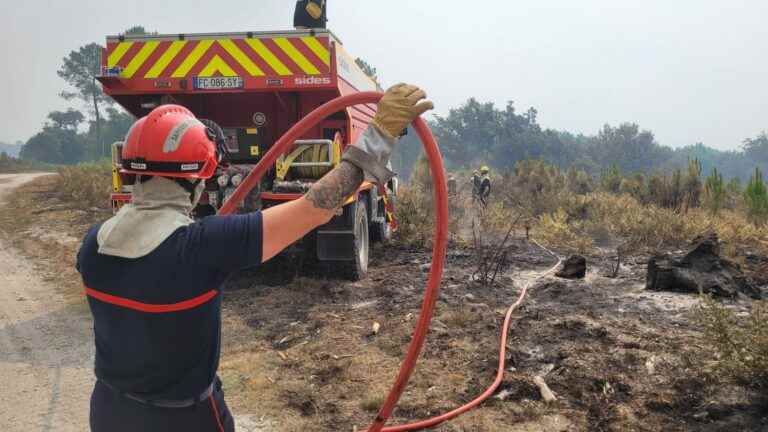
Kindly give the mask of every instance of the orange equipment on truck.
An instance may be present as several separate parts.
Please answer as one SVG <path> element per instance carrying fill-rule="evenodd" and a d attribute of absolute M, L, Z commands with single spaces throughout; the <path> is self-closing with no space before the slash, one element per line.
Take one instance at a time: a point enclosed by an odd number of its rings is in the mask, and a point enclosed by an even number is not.
<path fill-rule="evenodd" d="M 378 84 L 363 72 L 331 31 L 324 28 L 278 32 L 246 32 L 242 33 L 109 36 L 102 58 L 102 74 L 99 78 L 105 92 L 135 117 L 142 117 L 161 104 L 174 103 L 187 107 L 199 118 L 212 120 L 222 128 L 226 144 L 225 161 L 205 187 L 207 191 L 194 213 L 200 217 L 214 214 L 275 141 L 300 119 L 322 104 L 340 96 L 362 91 L 380 90 Z M 336 112 L 296 142 L 292 150 L 285 154 L 239 208 L 244 212 L 265 208 L 302 196 L 312 184 L 339 163 L 341 152 L 365 130 L 375 113 L 376 105 L 363 105 Z M 370 239 L 388 241 L 395 225 L 390 206 L 397 191 L 397 182 L 394 178 L 385 188 L 378 188 L 370 183 L 364 183 L 339 216 L 307 236 L 299 246 L 313 259 L 335 262 L 334 273 L 343 273 L 350 278 L 359 279 L 367 272 Z M 130 199 L 131 177 L 114 175 L 112 201 L 115 210 Z M 120 165 L 120 143 L 115 143 L 112 158 L 116 167 Z"/>

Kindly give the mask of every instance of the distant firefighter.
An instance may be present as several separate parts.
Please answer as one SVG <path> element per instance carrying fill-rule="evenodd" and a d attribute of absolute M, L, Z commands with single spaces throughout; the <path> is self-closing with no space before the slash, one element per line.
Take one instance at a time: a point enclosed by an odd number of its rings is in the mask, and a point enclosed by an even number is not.
<path fill-rule="evenodd" d="M 486 166 L 482 166 L 480 170 L 480 174 L 481 176 L 479 182 L 478 197 L 483 206 L 486 208 L 491 191 L 490 169 Z"/>
<path fill-rule="evenodd" d="M 457 181 L 454 175 L 450 175 L 447 180 L 448 194 L 452 196 L 456 195 L 457 191 Z"/>
<path fill-rule="evenodd" d="M 479 193 L 482 180 L 479 171 L 475 170 L 472 175 L 471 179 L 472 189 L 472 194 L 473 202 L 479 200 Z"/>

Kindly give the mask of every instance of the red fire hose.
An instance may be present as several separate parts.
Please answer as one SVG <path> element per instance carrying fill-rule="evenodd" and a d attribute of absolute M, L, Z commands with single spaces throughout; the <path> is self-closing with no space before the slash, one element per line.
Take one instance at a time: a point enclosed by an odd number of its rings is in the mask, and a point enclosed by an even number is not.
<path fill-rule="evenodd" d="M 417 430 L 434 426 L 457 416 L 475 407 L 491 395 L 501 383 L 504 372 L 506 340 L 512 312 L 522 302 L 528 287 L 523 288 L 517 301 L 507 311 L 502 331 L 499 367 L 493 384 L 481 395 L 469 403 L 445 414 L 415 423 L 389 427 L 384 427 L 407 385 L 421 352 L 431 320 L 438 295 L 442 275 L 447 244 L 448 226 L 448 200 L 447 187 L 442 159 L 437 143 L 427 125 L 420 117 L 412 123 L 422 142 L 427 156 L 434 185 L 434 207 L 436 218 L 432 264 L 418 321 L 413 333 L 412 340 L 394 383 L 376 418 L 366 432 L 400 432 Z M 286 152 L 293 143 L 312 128 L 327 117 L 345 108 L 360 104 L 373 104 L 380 100 L 383 94 L 375 92 L 363 92 L 337 98 L 324 104 L 302 119 L 275 143 L 219 211 L 220 215 L 232 214 L 237 206 L 259 182 L 268 169 L 272 167 L 278 157 Z"/>

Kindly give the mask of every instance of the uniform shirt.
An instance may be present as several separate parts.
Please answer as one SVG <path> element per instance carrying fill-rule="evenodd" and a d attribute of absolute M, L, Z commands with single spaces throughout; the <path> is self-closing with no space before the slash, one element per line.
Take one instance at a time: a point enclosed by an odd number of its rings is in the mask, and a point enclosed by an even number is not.
<path fill-rule="evenodd" d="M 99 254 L 97 240 L 99 225 L 89 229 L 77 257 L 77 268 L 89 293 L 88 301 L 93 316 L 96 348 L 95 371 L 96 377 L 123 392 L 139 395 L 148 399 L 181 400 L 199 395 L 213 382 L 219 363 L 221 332 L 221 286 L 230 274 L 237 269 L 260 264 L 262 259 L 262 213 L 257 212 L 245 215 L 212 216 L 177 230 L 150 254 L 135 260 Z"/>
<path fill-rule="evenodd" d="M 479 194 L 484 197 L 486 197 L 490 195 L 491 189 L 491 184 L 490 177 L 488 176 L 483 176 L 480 183 Z"/>

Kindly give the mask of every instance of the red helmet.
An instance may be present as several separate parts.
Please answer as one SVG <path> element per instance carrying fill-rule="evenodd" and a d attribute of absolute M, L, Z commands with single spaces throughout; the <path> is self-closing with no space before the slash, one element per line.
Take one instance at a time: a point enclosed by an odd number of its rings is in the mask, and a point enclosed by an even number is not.
<path fill-rule="evenodd" d="M 164 105 L 154 109 L 149 115 L 135 122 L 129 130 L 122 151 L 122 166 L 121 173 L 193 179 L 206 179 L 212 177 L 217 166 L 216 146 L 210 137 L 205 126 L 187 108 L 177 105 Z"/>

